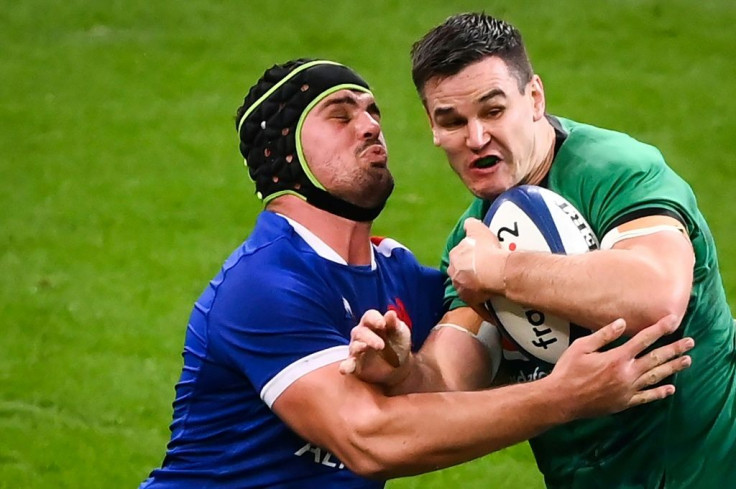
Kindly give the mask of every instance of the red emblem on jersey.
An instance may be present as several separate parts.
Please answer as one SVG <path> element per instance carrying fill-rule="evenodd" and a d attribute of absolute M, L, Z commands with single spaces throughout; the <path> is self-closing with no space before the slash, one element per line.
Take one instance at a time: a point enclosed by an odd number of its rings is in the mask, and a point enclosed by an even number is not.
<path fill-rule="evenodd" d="M 403 321 L 411 330 L 412 328 L 412 323 L 411 318 L 403 302 L 397 296 L 394 300 L 396 304 L 391 304 L 388 306 L 388 310 L 395 311 L 399 319 Z"/>
<path fill-rule="evenodd" d="M 380 236 L 372 236 L 371 235 L 370 240 L 375 246 L 379 246 L 381 243 L 385 238 L 386 237 Z"/>

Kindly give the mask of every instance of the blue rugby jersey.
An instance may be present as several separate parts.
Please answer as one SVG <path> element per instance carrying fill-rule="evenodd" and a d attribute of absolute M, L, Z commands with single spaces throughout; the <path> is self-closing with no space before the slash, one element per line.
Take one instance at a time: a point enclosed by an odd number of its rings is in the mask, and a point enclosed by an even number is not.
<path fill-rule="evenodd" d="M 381 488 L 383 483 L 357 476 L 326 450 L 306 442 L 288 428 L 270 409 L 276 398 L 300 376 L 347 357 L 350 331 L 367 309 L 395 310 L 412 329 L 413 347 L 419 347 L 442 313 L 443 279 L 439 271 L 420 265 L 411 252 L 392 239 L 373 239 L 372 265 L 350 266 L 305 227 L 269 211 L 262 212 L 250 237 L 231 255 L 194 305 L 187 330 L 183 355 L 184 367 L 176 389 L 171 439 L 161 468 L 155 469 L 140 489 L 179 488 Z"/>

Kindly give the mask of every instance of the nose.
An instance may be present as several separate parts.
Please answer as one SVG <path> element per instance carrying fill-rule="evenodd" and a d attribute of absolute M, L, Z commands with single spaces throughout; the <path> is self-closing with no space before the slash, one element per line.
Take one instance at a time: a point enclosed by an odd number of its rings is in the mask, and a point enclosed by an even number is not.
<path fill-rule="evenodd" d="M 475 119 L 470 119 L 467 124 L 467 129 L 466 144 L 468 148 L 474 151 L 480 151 L 490 142 L 491 138 L 490 134 L 486 129 L 482 121 Z"/>
<path fill-rule="evenodd" d="M 379 120 L 370 113 L 368 112 L 363 112 L 359 118 L 358 125 L 358 130 L 360 134 L 363 138 L 369 139 L 373 139 L 378 138 L 381 131 L 381 126 Z"/>

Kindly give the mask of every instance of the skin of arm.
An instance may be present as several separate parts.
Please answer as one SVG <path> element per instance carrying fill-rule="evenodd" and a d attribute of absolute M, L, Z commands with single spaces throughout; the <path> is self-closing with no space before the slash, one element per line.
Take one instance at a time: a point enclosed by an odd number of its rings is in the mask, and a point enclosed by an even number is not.
<path fill-rule="evenodd" d="M 381 385 L 388 396 L 409 393 L 472 390 L 488 387 L 493 379 L 491 351 L 475 335 L 479 332 L 483 319 L 470 307 L 462 307 L 446 313 L 438 324 L 431 332 L 417 353 L 410 352 L 411 333 L 392 311 L 382 315 L 376 311 L 368 311 L 351 333 L 350 357 L 339 366 L 343 374 L 355 374 L 365 382 Z"/>
<path fill-rule="evenodd" d="M 391 386 L 386 393 L 393 395 L 412 392 L 459 391 L 475 390 L 488 387 L 492 382 L 490 353 L 486 347 L 472 335 L 478 332 L 483 319 L 469 307 L 463 307 L 447 312 L 438 325 L 447 324 L 463 328 L 465 332 L 453 327 L 436 327 L 428 337 L 417 354 L 410 354 L 403 367 L 409 372 L 402 381 Z"/>
<path fill-rule="evenodd" d="M 620 316 L 627 321 L 627 334 L 633 334 L 665 315 L 674 314 L 680 321 L 687 309 L 693 278 L 694 254 L 690 240 L 680 232 L 660 232 L 621 240 L 611 249 L 570 256 L 530 252 L 510 252 L 503 250 L 490 230 L 478 220 L 468 219 L 465 224 L 467 236 L 451 253 L 448 271 L 461 298 L 472 304 L 483 303 L 491 294 L 500 294 L 515 302 L 560 316 L 595 330 Z M 670 218 L 675 225 L 679 222 Z"/>
<path fill-rule="evenodd" d="M 637 358 L 641 351 L 658 339 L 676 328 L 675 318 L 671 315 L 621 346 L 604 352 L 595 351 L 622 334 L 626 324 L 621 320 L 575 342 L 564 354 L 550 375 L 538 381 L 475 392 L 436 392 L 389 396 L 378 386 L 366 383 L 353 375 L 341 375 L 337 364 L 328 365 L 303 376 L 286 389 L 273 405 L 274 412 L 303 438 L 334 453 L 349 469 L 363 476 L 384 479 L 421 473 L 461 463 L 535 436 L 555 425 L 576 419 L 610 413 L 672 394 L 675 387 L 668 385 L 642 390 L 690 364 L 690 358 L 685 356 L 663 363 L 692 347 L 692 340 L 687 338 Z"/>

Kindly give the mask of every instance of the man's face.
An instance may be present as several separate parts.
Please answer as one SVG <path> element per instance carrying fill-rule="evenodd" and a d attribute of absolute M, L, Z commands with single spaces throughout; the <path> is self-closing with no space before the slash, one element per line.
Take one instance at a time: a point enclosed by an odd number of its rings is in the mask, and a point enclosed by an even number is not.
<path fill-rule="evenodd" d="M 333 195 L 360 207 L 371 208 L 385 202 L 393 187 L 393 178 L 387 166 L 387 151 L 380 124 L 380 113 L 372 94 L 357 91 L 340 90 L 320 101 L 310 112 L 305 119 L 301 132 L 302 149 L 308 166 L 317 180 Z"/>
<path fill-rule="evenodd" d="M 445 151 L 450 164 L 466 186 L 475 196 L 490 199 L 523 181 L 535 167 L 542 163 L 538 159 L 539 150 L 535 151 L 535 123 L 544 116 L 544 96 L 541 81 L 536 75 L 525 87 L 524 92 L 520 92 L 517 79 L 509 70 L 505 62 L 497 57 L 489 57 L 468 66 L 455 75 L 444 78 L 431 78 L 424 87 L 423 93 L 434 137 L 434 143 Z"/>

